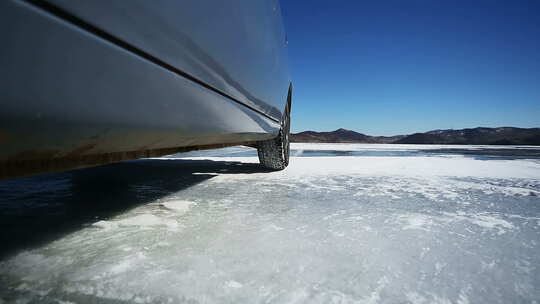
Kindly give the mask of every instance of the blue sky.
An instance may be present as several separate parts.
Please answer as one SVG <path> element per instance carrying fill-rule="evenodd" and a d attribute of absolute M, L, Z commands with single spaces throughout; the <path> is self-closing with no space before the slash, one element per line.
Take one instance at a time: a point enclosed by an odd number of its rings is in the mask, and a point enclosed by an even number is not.
<path fill-rule="evenodd" d="M 494 127 L 501 126 L 540 127 L 540 1 L 462 1 L 406 0 L 398 1 L 312 0 L 306 1 L 289 0 L 280 2 L 289 42 L 289 62 L 294 88 L 292 131 L 314 130 L 319 131 L 346 128 L 372 135 L 391 135 L 451 128 L 455 129 L 480 126 Z"/>

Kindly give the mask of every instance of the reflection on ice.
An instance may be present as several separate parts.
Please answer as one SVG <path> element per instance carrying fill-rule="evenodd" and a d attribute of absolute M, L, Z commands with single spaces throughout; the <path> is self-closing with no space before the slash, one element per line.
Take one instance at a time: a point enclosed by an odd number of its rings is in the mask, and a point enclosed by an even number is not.
<path fill-rule="evenodd" d="M 108 192 L 110 207 L 123 212 L 102 212 L 93 220 L 80 220 L 86 224 L 44 244 L 35 244 L 0 261 L 0 298 L 8 302 L 17 299 L 54 302 L 159 303 L 167 302 L 242 303 L 499 303 L 540 301 L 540 243 L 540 163 L 536 160 L 482 160 L 459 156 L 448 157 L 412 155 L 405 157 L 294 157 L 289 168 L 280 172 L 265 172 L 257 169 L 255 157 L 238 157 L 230 154 L 226 157 L 203 156 L 192 160 L 165 159 L 127 163 L 92 174 L 130 178 L 115 178 L 117 192 Z M 54 191 L 43 190 L 37 195 L 14 194 L 11 199 L 1 199 L 2 209 L 22 216 L 24 209 L 41 204 L 70 206 L 56 212 L 77 207 L 70 190 L 58 184 Z M 74 176 L 60 175 L 48 178 L 48 183 L 57 178 L 70 185 Z M 74 196 L 83 202 L 89 197 L 87 189 Z M 25 180 L 26 186 L 35 190 L 40 181 Z M 147 179 L 130 177 L 134 172 L 146 173 Z M 1 191 L 7 191 L 8 184 L 0 184 Z M 130 206 L 122 209 L 114 203 Z M 14 206 L 12 200 L 25 204 Z"/>

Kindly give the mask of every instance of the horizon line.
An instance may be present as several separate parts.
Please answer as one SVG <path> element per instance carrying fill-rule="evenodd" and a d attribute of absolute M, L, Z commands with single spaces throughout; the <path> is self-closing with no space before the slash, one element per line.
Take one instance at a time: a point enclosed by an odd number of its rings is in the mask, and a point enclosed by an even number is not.
<path fill-rule="evenodd" d="M 419 131 L 410 133 L 406 133 L 391 135 L 369 135 L 375 137 L 390 137 L 397 136 L 410 135 L 420 133 L 424 133 L 436 131 L 455 131 L 471 129 L 477 129 L 481 128 L 490 129 L 501 129 L 505 128 L 526 129 L 540 129 L 540 126 L 534 127 L 524 127 L 506 126 L 492 127 L 478 126 L 476 127 L 470 127 L 454 129 L 455 128 L 438 129 L 434 129 L 426 131 Z M 369 134 L 363 132 L 345 128 L 342 127 L 337 129 L 328 131 L 323 131 L 305 130 L 297 132 L 291 132 L 291 134 L 297 134 L 305 132 L 315 132 L 319 133 L 328 132 L 335 132 L 341 130 L 350 131 L 362 134 L 367 135 Z"/>

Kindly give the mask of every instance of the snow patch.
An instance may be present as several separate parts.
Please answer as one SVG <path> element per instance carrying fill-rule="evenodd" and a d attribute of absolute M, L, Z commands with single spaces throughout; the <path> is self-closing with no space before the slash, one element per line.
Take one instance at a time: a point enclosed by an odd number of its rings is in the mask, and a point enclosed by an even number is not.
<path fill-rule="evenodd" d="M 450 213 L 446 212 L 444 213 L 447 217 L 447 222 L 462 221 L 467 221 L 473 224 L 488 230 L 495 229 L 497 230 L 497 234 L 501 235 L 508 231 L 516 228 L 513 224 L 501 218 L 496 214 L 484 213 L 472 214 L 468 214 L 463 212 Z"/>
<path fill-rule="evenodd" d="M 106 274 L 111 275 L 118 275 L 128 271 L 136 268 L 137 264 L 140 264 L 142 260 L 146 259 L 146 255 L 142 252 L 138 252 L 134 254 L 126 257 L 121 261 L 111 266 L 106 270 Z"/>
<path fill-rule="evenodd" d="M 160 205 L 167 209 L 174 211 L 178 214 L 184 214 L 188 212 L 192 206 L 196 205 L 197 203 L 192 201 L 180 200 L 172 200 L 170 201 L 162 202 Z"/>
<path fill-rule="evenodd" d="M 107 230 L 118 227 L 117 226 L 117 223 L 111 221 L 101 220 L 92 224 L 93 227 L 99 228 Z"/>
<path fill-rule="evenodd" d="M 413 229 L 421 229 L 427 231 L 429 230 L 429 226 L 431 226 L 433 222 L 428 216 L 420 214 L 410 214 L 408 215 L 402 215 L 398 217 L 400 221 L 404 222 L 405 224 L 402 229 L 404 230 Z"/>
<path fill-rule="evenodd" d="M 143 228 L 154 227 L 165 226 L 172 230 L 177 230 L 179 226 L 176 220 L 172 219 L 164 218 L 156 216 L 152 214 L 142 214 L 119 220 L 114 222 L 120 227 L 139 227 Z"/>
<path fill-rule="evenodd" d="M 461 178 L 465 177 L 474 178 L 528 178 L 535 179 L 540 178 L 540 163 L 532 160 L 498 160 L 480 161 L 466 157 L 454 158 L 413 156 L 405 157 L 349 157 L 335 156 L 333 157 L 301 157 L 292 159 L 286 170 L 274 172 L 235 174 L 220 174 L 211 180 L 213 182 L 239 180 L 245 179 L 262 181 L 267 180 L 287 180 L 292 179 L 300 181 L 310 177 L 327 178 L 334 176 L 399 177 L 429 178 L 446 177 Z M 246 163 L 258 163 L 258 159 L 254 157 L 195 157 L 189 159 L 196 160 L 227 161 L 234 161 Z M 324 162 L 324 166 L 319 165 Z"/>

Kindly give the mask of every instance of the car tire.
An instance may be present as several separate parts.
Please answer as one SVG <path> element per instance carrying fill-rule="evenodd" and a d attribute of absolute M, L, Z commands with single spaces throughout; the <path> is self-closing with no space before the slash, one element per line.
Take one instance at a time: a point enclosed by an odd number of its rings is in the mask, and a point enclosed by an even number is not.
<path fill-rule="evenodd" d="M 272 139 L 258 142 L 257 146 L 259 161 L 261 165 L 271 170 L 283 170 L 289 165 L 290 144 L 289 140 L 290 128 L 290 107 L 291 103 L 289 94 L 288 102 L 286 106 L 281 124 L 281 127 L 278 136 Z"/>

